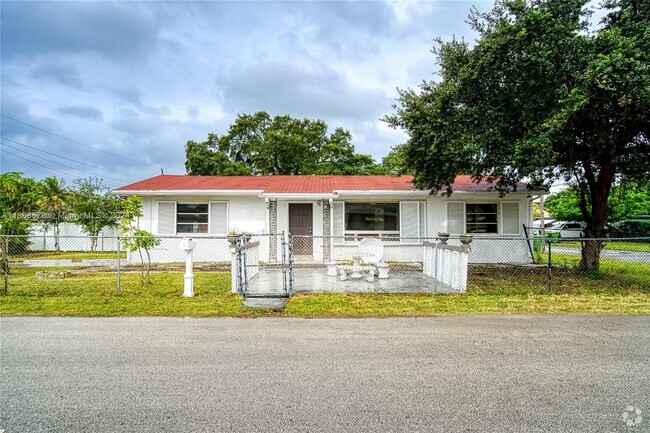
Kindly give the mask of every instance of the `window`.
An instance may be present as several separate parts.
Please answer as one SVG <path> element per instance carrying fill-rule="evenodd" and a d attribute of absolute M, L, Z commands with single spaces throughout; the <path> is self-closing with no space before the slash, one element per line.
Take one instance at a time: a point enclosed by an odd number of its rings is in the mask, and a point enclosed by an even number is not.
<path fill-rule="evenodd" d="M 466 203 L 466 233 L 498 233 L 498 226 L 497 213 L 498 205 L 495 203 L 483 203 L 479 204 L 475 203 Z"/>
<path fill-rule="evenodd" d="M 184 204 L 177 203 L 176 233 L 208 233 L 208 204 Z"/>
<path fill-rule="evenodd" d="M 356 232 L 371 232 L 375 231 L 388 232 L 399 232 L 399 203 L 353 203 L 345 202 L 345 230 Z"/>

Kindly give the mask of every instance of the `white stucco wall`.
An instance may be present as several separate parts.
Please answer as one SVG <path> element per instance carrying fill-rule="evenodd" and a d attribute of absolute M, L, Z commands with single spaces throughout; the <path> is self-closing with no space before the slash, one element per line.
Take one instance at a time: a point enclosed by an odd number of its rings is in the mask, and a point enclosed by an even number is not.
<path fill-rule="evenodd" d="M 509 194 L 503 200 L 495 193 L 468 194 L 464 193 L 454 193 L 451 198 L 424 195 L 409 197 L 410 200 L 424 200 L 426 204 L 426 236 L 431 239 L 436 237 L 437 232 L 448 231 L 447 218 L 447 201 L 462 201 L 470 203 L 498 203 L 504 200 L 517 202 L 519 206 L 519 234 L 508 235 L 498 234 L 488 234 L 476 235 L 469 258 L 472 263 L 530 262 L 530 252 L 526 241 L 522 239 L 523 235 L 521 226 L 531 224 L 530 198 L 524 193 Z M 267 204 L 262 197 L 216 196 L 177 196 L 171 197 L 159 196 L 142 198 L 144 217 L 139 221 L 142 228 L 156 233 L 157 225 L 157 201 L 195 202 L 224 201 L 228 202 L 228 228 L 258 234 L 269 233 Z M 323 213 L 322 202 L 315 200 L 278 200 L 277 226 L 278 232 L 289 233 L 289 203 L 311 203 L 313 207 L 313 235 L 317 237 L 314 241 L 314 260 L 322 260 Z M 230 260 L 227 239 L 200 239 L 209 235 L 192 235 L 197 241 L 196 261 L 225 261 Z M 385 243 L 385 261 L 421 261 L 423 256 L 423 248 L 419 246 Z M 163 239 L 163 244 L 153 252 L 153 260 L 160 262 L 180 261 L 183 257 L 178 247 L 181 236 Z M 351 251 L 356 247 L 356 243 L 350 243 L 344 246 L 334 246 L 334 258 L 344 259 L 351 255 Z M 260 260 L 268 261 L 269 236 L 259 236 L 253 239 L 260 242 Z M 386 195 L 363 195 L 362 200 L 375 201 L 391 199 Z M 352 199 L 351 195 L 342 195 L 339 200 Z M 450 243 L 459 243 L 453 239 Z"/>
<path fill-rule="evenodd" d="M 263 199 L 256 197 L 246 197 L 220 196 L 217 195 L 213 196 L 174 196 L 168 197 L 162 196 L 146 197 L 142 199 L 143 205 L 143 217 L 140 222 L 140 227 L 153 233 L 156 234 L 158 223 L 157 208 L 160 201 L 175 201 L 178 203 L 207 203 L 211 201 L 223 201 L 228 203 L 228 230 L 256 233 L 262 233 L 268 230 L 267 222 L 268 218 L 266 204 Z M 193 236 L 202 236 L 200 233 Z"/>
<path fill-rule="evenodd" d="M 60 233 L 60 251 L 90 251 L 90 246 L 91 242 L 87 234 L 83 232 L 80 226 L 72 223 L 63 223 L 59 225 Z M 53 228 L 46 229 L 41 225 L 34 225 L 30 231 L 31 235 L 29 239 L 30 243 L 30 250 L 35 251 L 55 251 L 55 241 Z M 117 229 L 105 228 L 99 233 L 97 243 L 97 251 L 117 251 Z"/>

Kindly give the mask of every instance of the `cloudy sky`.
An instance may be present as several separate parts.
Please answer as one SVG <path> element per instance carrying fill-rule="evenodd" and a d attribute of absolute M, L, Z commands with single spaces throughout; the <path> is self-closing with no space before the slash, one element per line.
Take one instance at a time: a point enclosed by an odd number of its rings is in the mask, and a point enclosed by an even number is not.
<path fill-rule="evenodd" d="M 465 21 L 472 5 L 487 11 L 491 1 L 443 1 L 409 2 L 207 2 L 0 2 L 1 26 L 1 171 L 20 171 L 31 177 L 59 176 L 71 184 L 75 178 L 98 174 L 112 187 L 161 173 L 184 173 L 184 143 L 189 139 L 203 141 L 211 131 L 222 135 L 238 114 L 265 110 L 271 113 L 324 119 L 332 129 L 339 126 L 351 130 L 356 149 L 380 160 L 393 146 L 406 140 L 402 133 L 389 129 L 379 119 L 392 111 L 397 88 L 415 87 L 424 79 L 433 79 L 436 65 L 430 50 L 436 37 L 474 39 Z"/>

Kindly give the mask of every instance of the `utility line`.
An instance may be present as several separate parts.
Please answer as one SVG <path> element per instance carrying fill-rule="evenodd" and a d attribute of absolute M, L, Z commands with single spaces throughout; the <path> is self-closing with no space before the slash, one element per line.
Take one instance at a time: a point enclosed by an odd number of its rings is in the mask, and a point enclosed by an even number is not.
<path fill-rule="evenodd" d="M 54 153 L 39 149 L 35 147 L 31 146 L 0 136 L 0 139 L 22 146 L 50 155 L 76 163 L 84 165 L 93 168 L 113 173 L 123 176 L 128 177 L 135 179 L 139 179 L 135 176 L 129 175 L 119 172 L 108 169 L 103 168 L 72 159 Z"/>
<path fill-rule="evenodd" d="M 11 152 L 10 152 L 3 147 L 1 147 L 0 150 L 1 151 L 18 158 L 26 161 L 32 164 L 60 173 L 73 178 L 78 178 L 78 176 L 47 166 L 31 160 L 15 154 Z M 111 187 L 115 187 L 112 185 L 107 185 L 107 186 Z"/>
<path fill-rule="evenodd" d="M 93 176 L 97 175 L 95 173 L 89 172 L 79 169 L 60 163 L 51 160 L 23 150 L 10 145 L 5 143 L 6 144 L 2 145 L 8 147 L 16 151 L 21 152 L 26 154 L 40 159 L 50 163 L 56 164 L 62 167 L 76 171 Z M 128 182 L 128 181 L 121 179 L 114 178 L 106 176 L 103 176 L 104 178 L 114 180 L 120 182 Z"/>
<path fill-rule="evenodd" d="M 43 132 L 68 141 L 81 146 L 100 152 L 116 157 L 131 161 L 139 164 L 143 164 L 152 166 L 157 167 L 156 165 L 142 161 L 137 160 L 126 157 L 122 155 L 112 153 L 77 141 L 63 136 L 41 128 L 37 126 L 27 123 L 4 114 L 0 114 L 0 116 Z"/>

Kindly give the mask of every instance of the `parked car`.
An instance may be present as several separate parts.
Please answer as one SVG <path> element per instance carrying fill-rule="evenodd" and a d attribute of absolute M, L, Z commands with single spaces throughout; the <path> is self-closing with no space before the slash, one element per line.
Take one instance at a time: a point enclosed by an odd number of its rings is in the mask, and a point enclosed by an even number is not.
<path fill-rule="evenodd" d="M 552 218 L 545 218 L 544 221 L 544 228 L 548 228 L 558 221 L 557 220 Z M 536 218 L 533 220 L 532 227 L 536 229 L 542 228 L 541 227 L 541 218 Z"/>
<path fill-rule="evenodd" d="M 583 232 L 586 226 L 585 222 L 569 221 L 558 221 L 545 230 L 547 234 L 548 233 L 560 233 L 561 238 L 579 238 L 583 236 Z"/>

